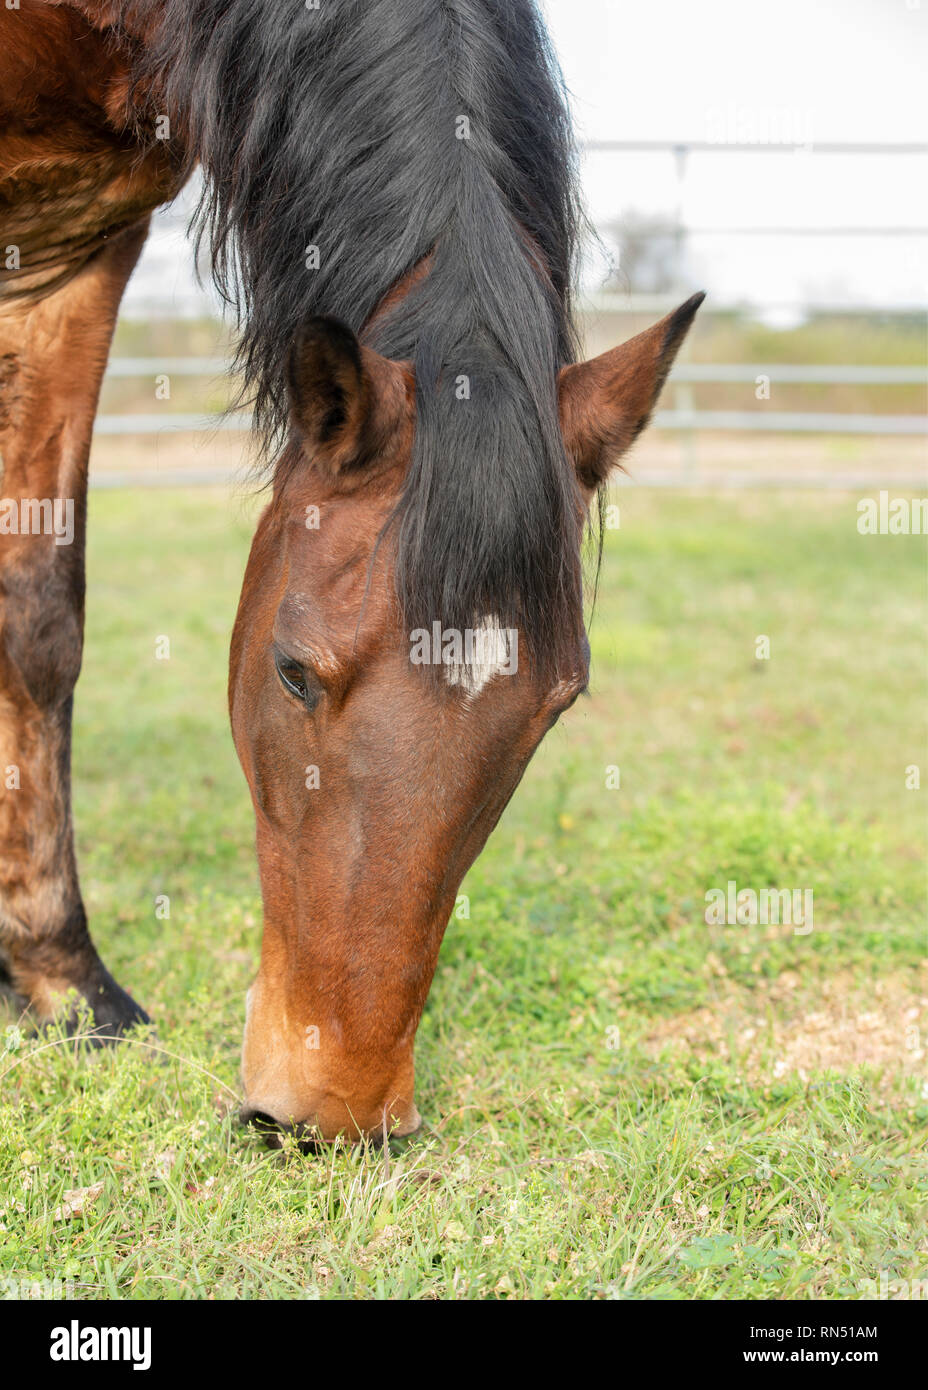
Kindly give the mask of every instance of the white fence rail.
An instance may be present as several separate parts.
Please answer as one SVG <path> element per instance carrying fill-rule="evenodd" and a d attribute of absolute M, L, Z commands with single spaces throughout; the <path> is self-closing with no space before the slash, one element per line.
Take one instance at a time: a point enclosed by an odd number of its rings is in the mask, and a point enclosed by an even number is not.
<path fill-rule="evenodd" d="M 928 433 L 928 415 L 776 411 L 762 407 L 750 411 L 703 410 L 680 406 L 656 412 L 653 422 L 658 428 L 672 430 L 706 430 L 808 433 L 918 435 Z M 928 385 L 928 370 L 917 366 L 754 364 L 708 364 L 680 363 L 672 371 L 668 384 L 679 386 L 699 384 L 754 384 L 763 377 L 773 384 Z M 94 427 L 98 435 L 147 435 L 170 431 L 249 431 L 252 419 L 244 412 L 213 415 L 168 412 L 99 416 Z M 222 359 L 192 358 L 135 358 L 113 360 L 106 375 L 111 379 L 122 379 L 166 376 L 214 378 L 226 374 L 230 365 Z"/>
<path fill-rule="evenodd" d="M 653 422 L 660 429 L 681 431 L 691 438 L 700 430 L 859 435 L 923 435 L 928 433 L 928 415 L 774 410 L 762 399 L 749 410 L 694 409 L 691 387 L 701 384 L 755 384 L 760 376 L 769 378 L 770 384 L 884 386 L 928 385 L 928 371 L 920 365 L 887 366 L 788 364 L 702 364 L 680 361 L 671 376 L 673 407 L 658 411 Z M 741 141 L 722 139 L 681 141 L 588 140 L 581 147 L 585 156 L 622 153 L 663 154 L 673 158 L 680 190 L 692 157 L 726 154 L 777 155 L 860 155 L 916 157 L 915 179 L 928 152 L 928 144 L 921 142 L 894 143 Z M 168 409 L 160 413 L 110 414 L 98 417 L 94 428 L 98 435 L 137 436 L 172 432 L 248 431 L 252 423 L 247 414 L 205 415 L 173 413 Z M 768 227 L 701 228 L 684 223 L 681 197 L 673 229 L 679 256 L 689 236 L 878 236 L 924 238 L 928 229 L 920 226 Z M 213 379 L 227 375 L 228 363 L 220 358 L 119 358 L 110 363 L 106 377 L 111 380 L 166 376 Z M 773 303 L 742 305 L 712 303 L 710 298 L 702 314 L 790 309 L 808 315 L 925 315 L 925 304 Z M 687 290 L 674 294 L 631 295 L 606 292 L 588 294 L 580 308 L 585 315 L 662 315 L 675 308 Z M 159 214 L 160 225 L 180 231 L 188 219 L 175 207 Z"/>

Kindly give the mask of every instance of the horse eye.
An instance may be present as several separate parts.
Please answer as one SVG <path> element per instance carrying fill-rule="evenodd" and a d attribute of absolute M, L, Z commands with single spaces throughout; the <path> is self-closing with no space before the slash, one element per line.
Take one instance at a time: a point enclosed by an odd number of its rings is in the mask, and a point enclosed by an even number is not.
<path fill-rule="evenodd" d="M 276 669 L 282 683 L 287 690 L 311 708 L 315 703 L 315 699 L 310 703 L 308 686 L 303 670 L 298 663 L 278 652 L 275 656 Z"/>

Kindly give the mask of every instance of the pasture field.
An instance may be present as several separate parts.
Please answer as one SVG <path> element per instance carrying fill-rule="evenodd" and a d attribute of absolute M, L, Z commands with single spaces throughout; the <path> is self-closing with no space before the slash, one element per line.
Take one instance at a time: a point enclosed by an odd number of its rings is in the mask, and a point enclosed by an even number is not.
<path fill-rule="evenodd" d="M 430 1130 L 391 1157 L 367 1147 L 311 1156 L 272 1152 L 235 1124 L 244 992 L 256 968 L 261 918 L 250 806 L 224 711 L 227 646 L 256 506 L 214 491 L 92 493 L 87 648 L 76 704 L 75 799 L 82 881 L 95 939 L 108 966 L 154 1015 L 158 1032 L 88 1057 L 56 1037 L 29 1037 L 8 1012 L 0 1020 L 0 1291 L 56 1279 L 91 1298 L 857 1299 L 887 1280 L 928 1279 L 926 1013 L 925 789 L 906 787 L 907 767 L 927 778 L 924 537 L 858 535 L 855 496 L 833 492 L 708 494 L 623 489 L 620 529 L 610 531 L 592 634 L 593 689 L 551 733 L 464 887 L 470 914 L 452 919 L 418 1040 L 418 1104 Z M 736 886 L 813 891 L 812 931 L 781 925 L 706 925 L 706 892 Z M 156 637 L 170 636 L 171 660 L 155 660 Z M 757 637 L 770 637 L 770 659 L 756 659 Z M 170 918 L 155 916 L 158 895 L 170 896 Z"/>

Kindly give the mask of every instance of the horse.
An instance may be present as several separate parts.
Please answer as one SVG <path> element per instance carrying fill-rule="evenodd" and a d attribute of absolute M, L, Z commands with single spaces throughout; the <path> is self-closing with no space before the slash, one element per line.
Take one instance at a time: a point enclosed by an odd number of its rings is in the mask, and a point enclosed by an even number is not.
<path fill-rule="evenodd" d="M 71 706 L 82 657 L 87 471 L 95 411 L 121 297 L 145 242 L 152 213 L 202 170 L 198 231 L 240 330 L 236 364 L 253 416 L 268 499 L 254 536 L 231 641 L 229 705 L 233 738 L 253 802 L 264 917 L 260 965 L 245 1001 L 242 1116 L 278 1143 L 286 1132 L 312 1143 L 414 1134 L 421 1123 L 414 1096 L 414 1040 L 459 884 L 485 844 L 541 740 L 590 680 L 584 609 L 584 561 L 608 474 L 644 428 L 703 295 L 602 357 L 581 361 L 571 299 L 581 227 L 576 157 L 562 78 L 533 0 L 5 0 L 0 10 L 0 436 L 5 500 L 74 503 L 72 543 L 34 523 L 0 533 L 0 972 L 40 1024 L 82 997 L 104 1042 L 148 1018 L 105 968 L 92 942 L 78 882 L 70 801 Z"/>

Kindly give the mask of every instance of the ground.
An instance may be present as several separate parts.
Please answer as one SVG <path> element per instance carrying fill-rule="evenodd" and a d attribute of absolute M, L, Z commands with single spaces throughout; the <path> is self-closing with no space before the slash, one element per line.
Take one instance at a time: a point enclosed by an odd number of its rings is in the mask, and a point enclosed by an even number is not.
<path fill-rule="evenodd" d="M 10 1286 L 69 1281 L 78 1297 L 725 1298 L 862 1297 L 868 1280 L 925 1278 L 926 1080 L 925 791 L 909 784 L 925 775 L 924 538 L 857 534 L 856 494 L 776 491 L 724 493 L 622 489 L 618 528 L 610 531 L 592 633 L 593 688 L 548 738 L 463 891 L 468 901 L 450 925 L 416 1049 L 425 1139 L 389 1158 L 365 1148 L 306 1157 L 269 1152 L 235 1124 L 244 992 L 256 966 L 261 924 L 250 807 L 228 734 L 224 686 L 228 640 L 255 507 L 218 491 L 97 492 L 92 495 L 87 648 L 76 708 L 75 797 L 82 878 L 95 937 L 107 964 L 155 1017 L 158 1033 L 89 1058 L 0 1021 L 0 1274 Z M 814 892 L 813 927 L 706 924 L 706 892 L 728 884 Z M 170 661 L 155 660 L 157 637 L 170 636 Z M 158 895 L 170 897 L 170 917 L 155 915 Z"/>

